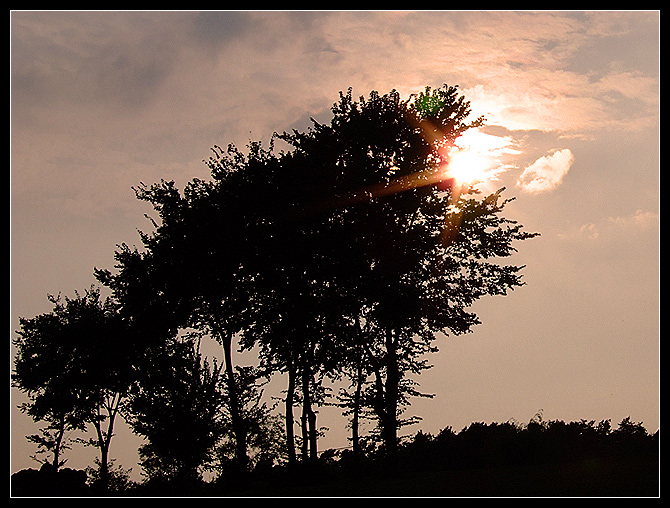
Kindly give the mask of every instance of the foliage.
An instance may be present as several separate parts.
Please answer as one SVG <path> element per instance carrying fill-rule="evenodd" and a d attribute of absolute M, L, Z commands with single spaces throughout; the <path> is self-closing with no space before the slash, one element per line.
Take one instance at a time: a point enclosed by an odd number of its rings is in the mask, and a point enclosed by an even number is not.
<path fill-rule="evenodd" d="M 151 478 L 199 480 L 202 469 L 210 465 L 215 444 L 219 468 L 233 467 L 237 474 L 295 461 L 293 407 L 302 404 L 302 459 L 318 463 L 316 410 L 326 399 L 325 381 L 349 378 L 351 389 L 341 402 L 351 422 L 355 450 L 360 451 L 358 419 L 373 417 L 390 463 L 398 457 L 398 428 L 417 419 L 402 417 L 413 396 L 429 396 L 418 391 L 417 375 L 430 367 L 426 357 L 435 351 L 437 334 L 463 334 L 480 322 L 470 306 L 485 295 L 503 295 L 521 285 L 521 267 L 499 262 L 515 252 L 514 243 L 535 236 L 502 215 L 509 200 L 502 198 L 502 189 L 486 197 L 443 176 L 449 148 L 464 131 L 483 125 L 483 118 L 469 120 L 470 106 L 456 88 L 445 85 L 402 99 L 397 91 L 354 99 L 350 90 L 333 105 L 330 124 L 314 123 L 308 131 L 276 134 L 291 150 L 278 153 L 252 141 L 246 154 L 231 145 L 226 151 L 216 146 L 207 162 L 212 180 L 193 179 L 180 191 L 171 180 L 136 187 L 136 196 L 154 206 L 153 231 L 140 233 L 143 251 L 121 244 L 115 254 L 115 271 L 95 269 L 95 278 L 112 291 L 112 298 L 101 303 L 98 291 L 56 306 L 54 313 L 23 321 L 15 377 L 33 401 L 27 409 L 37 419 L 94 423 L 104 466 L 115 416 L 127 394 L 131 396 L 124 408 L 134 431 L 148 439 L 141 451 L 143 469 Z M 260 402 L 259 378 L 286 373 L 285 438 L 278 439 L 278 422 L 268 416 L 270 409 Z M 222 364 L 203 362 L 194 341 L 178 337 L 184 329 L 215 339 L 222 346 Z M 234 347 L 259 353 L 257 367 L 235 365 Z"/>
<path fill-rule="evenodd" d="M 87 480 L 87 484 L 92 495 L 122 495 L 134 488 L 136 484 L 130 478 L 131 469 L 124 469 L 121 465 L 117 466 L 114 459 L 110 460 L 106 467 L 103 468 L 99 459 L 94 460 L 94 467 L 90 466 L 85 469 Z"/>
<path fill-rule="evenodd" d="M 93 287 L 82 295 L 76 294 L 75 298 L 49 297 L 54 306 L 53 311 L 28 319 L 20 319 L 21 328 L 14 343 L 17 349 L 12 377 L 14 385 L 29 396 L 30 402 L 21 407 L 36 421 L 48 421 L 62 434 L 65 429 L 83 429 L 90 423 L 97 434 L 90 442 L 100 450 L 103 480 L 106 474 L 107 455 L 113 432 L 114 421 L 133 375 L 132 347 L 125 340 L 125 326 L 116 311 L 116 305 L 110 298 L 102 300 L 99 289 Z M 54 463 L 58 465 L 58 455 L 56 451 Z M 108 428 L 101 427 L 105 421 Z"/>
<path fill-rule="evenodd" d="M 65 459 L 61 459 L 61 454 L 65 451 L 71 449 L 71 445 L 75 440 L 65 436 L 65 432 L 73 430 L 65 425 L 64 420 L 51 422 L 49 426 L 41 428 L 39 434 L 34 434 L 26 436 L 27 440 L 35 444 L 37 447 L 36 455 L 31 457 L 38 462 L 44 464 L 51 464 L 57 469 L 64 465 L 68 461 Z M 48 453 L 52 454 L 53 457 L 50 463 L 48 458 L 43 460 L 38 457 Z"/>
<path fill-rule="evenodd" d="M 284 133 L 278 137 L 293 147 L 285 174 L 290 185 L 280 196 L 290 195 L 290 206 L 277 206 L 278 210 L 290 210 L 279 215 L 277 238 L 283 238 L 284 257 L 291 265 L 279 265 L 298 285 L 297 295 L 311 295 L 315 309 L 295 297 L 297 292 L 285 293 L 286 284 L 271 285 L 272 294 L 293 305 L 302 323 L 308 315 L 321 326 L 316 331 L 316 347 L 326 351 L 336 373 L 346 369 L 345 365 L 363 361 L 365 367 L 357 369 L 358 383 L 371 375 L 374 380 L 367 388 L 368 397 L 359 398 L 356 404 L 368 400 L 376 415 L 389 453 L 394 454 L 400 415 L 409 395 L 419 394 L 408 386 L 407 373 L 417 374 L 429 367 L 424 355 L 436 350 L 432 343 L 437 332 L 465 333 L 480 320 L 467 309 L 483 295 L 502 295 L 521 284 L 520 267 L 500 264 L 489 260 L 513 254 L 512 242 L 536 236 L 523 232 L 521 226 L 500 216 L 508 200 L 500 200 L 501 190 L 482 199 L 466 198 L 472 189 L 443 185 L 441 173 L 447 148 L 465 130 L 481 125 L 482 118 L 468 123 L 469 105 L 457 92 L 456 87 L 446 87 L 425 91 L 403 102 L 396 90 L 383 96 L 375 92 L 355 102 L 349 90 L 332 109 L 334 115 L 329 125 L 315 124 L 307 133 Z M 284 323 L 285 312 L 280 312 L 274 323 Z M 276 306 L 264 306 L 264 312 L 277 312 Z M 293 230 L 285 231 L 287 221 Z"/>
<path fill-rule="evenodd" d="M 658 452 L 658 434 L 649 434 L 641 423 L 633 424 L 634 432 L 629 432 L 631 426 L 629 417 L 621 421 L 617 430 L 611 431 L 610 421 L 580 420 L 567 423 L 561 420 L 545 421 L 532 420 L 525 426 L 511 421 L 487 424 L 476 421 L 455 434 L 449 426 L 434 436 L 420 432 L 403 446 L 403 464 L 408 468 L 459 468 L 504 467 L 538 464 L 568 462 L 598 457 L 627 457 L 639 455 L 653 458 Z"/>
<path fill-rule="evenodd" d="M 220 376 L 220 368 L 215 361 L 211 367 L 206 359 L 202 359 L 199 349 L 199 340 L 188 336 L 170 340 L 165 348 L 153 351 L 150 365 L 146 365 L 130 394 L 126 407 L 128 422 L 135 433 L 146 438 L 148 442 L 139 449 L 142 468 L 147 477 L 186 482 L 200 479 L 199 469 L 208 465 L 213 448 L 224 432 L 221 414 L 223 399 Z"/>

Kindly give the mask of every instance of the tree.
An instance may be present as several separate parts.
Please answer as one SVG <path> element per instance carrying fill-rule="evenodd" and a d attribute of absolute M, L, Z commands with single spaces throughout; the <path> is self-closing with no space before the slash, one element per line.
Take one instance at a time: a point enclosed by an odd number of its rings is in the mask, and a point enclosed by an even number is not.
<path fill-rule="evenodd" d="M 337 345 L 336 332 L 328 316 L 332 311 L 321 288 L 322 282 L 312 278 L 315 274 L 311 273 L 306 264 L 283 262 L 278 259 L 295 261 L 296 257 L 288 255 L 281 258 L 276 257 L 266 265 L 266 271 L 259 272 L 258 279 L 259 288 L 255 293 L 260 300 L 253 313 L 254 318 L 243 332 L 241 341 L 242 347 L 250 348 L 257 343 L 259 347 L 261 365 L 267 373 L 286 372 L 288 379 L 285 400 L 286 441 L 289 465 L 296 463 L 293 408 L 299 399 L 302 406 L 301 426 L 302 432 L 302 457 L 304 461 L 316 462 L 318 432 L 314 407 L 323 403 L 324 399 L 323 381 L 333 367 L 333 363 L 337 358 Z M 281 277 L 275 278 L 268 275 L 267 271 L 272 272 L 274 267 L 280 267 Z M 314 252 L 300 242 L 298 249 L 305 249 L 301 255 Z"/>
<path fill-rule="evenodd" d="M 347 357 L 351 359 L 351 363 L 342 369 L 343 377 L 350 379 L 349 387 L 341 387 L 337 398 L 339 407 L 343 408 L 343 416 L 351 416 L 348 426 L 351 430 L 352 460 L 354 471 L 358 468 L 362 452 L 360 436 L 360 422 L 365 419 L 370 419 L 369 408 L 371 404 L 366 403 L 366 396 L 371 370 L 366 364 L 366 353 L 361 343 L 355 343 Z"/>
<path fill-rule="evenodd" d="M 64 441 L 65 432 L 85 429 L 85 421 L 77 405 L 77 401 L 69 387 L 55 381 L 61 374 L 65 367 L 65 358 L 57 358 L 60 351 L 53 339 L 60 331 L 62 323 L 53 312 L 30 319 L 20 318 L 21 329 L 17 332 L 18 336 L 12 340 L 17 349 L 12 376 L 12 384 L 28 396 L 29 401 L 21 404 L 18 408 L 37 422 L 43 421 L 49 424 L 41 430 L 41 434 L 27 436 L 28 440 L 38 445 L 38 453 L 50 452 L 53 458 L 51 463 L 56 470 L 65 463 L 61 455 L 70 445 Z M 50 297 L 51 302 L 55 303 L 55 299 Z"/>
<path fill-rule="evenodd" d="M 318 375 L 315 371 L 321 363 L 315 355 L 321 354 L 325 304 L 315 311 L 315 305 L 296 307 L 295 302 L 305 303 L 323 289 L 324 277 L 309 267 L 315 250 L 309 240 L 319 222 L 310 218 L 297 225 L 284 219 L 287 214 L 304 206 L 308 188 L 306 180 L 294 181 L 304 168 L 288 154 L 278 157 L 270 150 L 263 150 L 258 143 L 252 143 L 248 154 L 244 155 L 231 145 L 226 152 L 215 146 L 214 155 L 207 161 L 213 177 L 209 183 L 194 179 L 180 194 L 172 181 L 137 188 L 138 197 L 151 203 L 159 214 L 154 233 L 141 235 L 146 252 L 139 253 L 126 247 L 117 252 L 117 274 L 99 272 L 100 279 L 115 290 L 115 295 L 136 321 L 146 314 L 146 300 L 165 310 L 169 321 L 179 326 L 192 327 L 212 335 L 223 347 L 226 382 L 239 469 L 245 471 L 247 458 L 247 432 L 242 415 L 243 410 L 232 357 L 233 339 L 240 331 L 241 346 L 251 349 L 260 336 L 267 337 L 271 330 L 276 334 L 278 321 L 285 332 L 292 332 L 283 351 L 276 339 L 271 342 L 280 349 L 269 354 L 270 364 L 288 369 L 292 395 L 298 375 L 301 380 L 303 406 L 308 419 L 312 457 L 316 454 L 316 428 L 310 393 Z M 287 396 L 287 416 L 292 411 L 293 399 Z M 158 296 L 146 297 L 148 287 Z M 149 309 L 148 315 L 158 315 L 157 311 Z"/>
<path fill-rule="evenodd" d="M 200 340 L 190 335 L 170 339 L 165 347 L 152 350 L 151 362 L 144 365 L 136 383 L 131 390 L 126 407 L 129 425 L 135 433 L 146 438 L 148 442 L 140 448 L 141 465 L 149 478 L 172 482 L 184 486 L 193 484 L 201 480 L 201 469 L 210 466 L 214 446 L 223 434 L 224 430 L 221 413 L 223 395 L 220 384 L 220 369 L 215 360 L 212 366 L 199 352 Z"/>
<path fill-rule="evenodd" d="M 145 253 L 120 252 L 119 280 L 108 274 L 104 279 L 125 291 L 119 301 L 143 301 L 126 290 L 136 287 L 138 295 L 146 295 L 146 286 L 160 296 L 149 298 L 168 308 L 168 322 L 205 331 L 222 344 L 231 418 L 240 470 L 247 470 L 247 435 L 232 357 L 233 337 L 239 338 L 244 349 L 258 344 L 266 367 L 289 373 L 286 407 L 289 456 L 293 453 L 292 416 L 295 390 L 300 388 L 311 454 L 316 455 L 316 422 L 311 400 L 325 377 L 337 375 L 352 358 L 364 358 L 366 368 L 358 370 L 373 377 L 372 401 L 391 464 L 396 454 L 398 425 L 409 396 L 418 394 L 408 377 L 429 367 L 424 356 L 433 350 L 436 333 L 465 333 L 480 321 L 468 308 L 483 295 L 503 294 L 521 284 L 520 267 L 498 264 L 489 259 L 510 256 L 513 242 L 532 237 L 517 224 L 500 216 L 506 203 L 500 191 L 485 197 L 475 196 L 469 188 L 456 186 L 444 172 L 452 144 L 465 131 L 482 125 L 483 119 L 468 121 L 469 104 L 455 87 L 446 86 L 401 99 L 397 92 L 353 100 L 351 90 L 333 106 L 330 125 L 315 123 L 305 134 L 297 131 L 275 135 L 291 149 L 276 155 L 273 144 L 265 151 L 259 143 L 250 143 L 247 155 L 230 146 L 227 152 L 216 147 L 208 162 L 212 181 L 192 180 L 180 194 L 172 181 L 138 188 L 138 197 L 151 203 L 159 215 L 153 235 L 142 235 Z M 123 286 L 127 272 L 133 282 L 144 269 L 152 282 Z"/>
<path fill-rule="evenodd" d="M 236 386 L 242 409 L 241 416 L 246 430 L 249 459 L 249 471 L 266 469 L 278 464 L 285 462 L 286 456 L 280 423 L 277 418 L 271 415 L 271 408 L 262 399 L 263 393 L 261 380 L 265 376 L 258 368 L 250 366 L 236 366 Z M 227 480 L 238 488 L 242 479 L 237 476 L 239 472 L 236 467 L 236 449 L 235 436 L 232 430 L 232 416 L 230 412 L 230 405 L 226 403 L 222 416 L 224 427 L 229 431 L 224 433 L 216 448 L 218 463 L 214 465 L 213 469 L 218 470 L 224 482 Z M 224 387 L 224 399 L 230 396 L 226 391 L 227 383 Z"/>
<path fill-rule="evenodd" d="M 47 416 L 49 425 L 40 429 L 40 433 L 26 436 L 27 440 L 37 445 L 37 451 L 35 456 L 31 456 L 35 461 L 53 466 L 55 472 L 68 461 L 61 458 L 64 451 L 71 449 L 71 445 L 76 440 L 64 437 L 66 432 L 76 430 L 74 426 L 68 423 L 65 415 Z M 48 453 L 52 455 L 51 463 L 48 458 L 43 461 L 38 458 L 38 455 Z M 23 403 L 20 408 L 24 413 L 29 411 Z"/>
<path fill-rule="evenodd" d="M 146 251 L 140 253 L 125 246 L 116 252 L 117 272 L 99 271 L 98 275 L 101 281 L 112 288 L 124 311 L 133 321 L 143 325 L 139 330 L 152 337 L 151 322 L 143 316 L 159 317 L 157 339 L 163 340 L 179 328 L 192 328 L 215 338 L 222 345 L 225 374 L 233 418 L 239 468 L 245 471 L 247 462 L 246 437 L 235 382 L 232 352 L 234 334 L 240 329 L 244 313 L 244 276 L 239 272 L 243 238 L 241 234 L 243 227 L 238 221 L 240 210 L 228 205 L 228 200 L 216 201 L 220 187 L 213 183 L 195 180 L 186 187 L 183 196 L 172 182 L 163 182 L 149 186 L 142 185 L 136 189 L 138 198 L 150 202 L 160 217 L 152 221 L 155 228 L 153 233 L 140 235 Z M 223 169 L 219 177 L 226 179 Z M 233 190 L 232 186 L 223 191 Z"/>
<path fill-rule="evenodd" d="M 14 343 L 17 348 L 13 378 L 15 385 L 33 399 L 28 413 L 35 419 L 45 419 L 57 425 L 59 433 L 66 426 L 82 429 L 88 424 L 94 426 L 95 436 L 88 441 L 100 450 L 101 485 L 104 490 L 108 477 L 108 456 L 115 420 L 132 378 L 132 351 L 126 341 L 125 327 L 113 302 L 109 298 L 102 300 L 99 289 L 92 287 L 81 296 L 77 293 L 74 298 L 49 297 L 54 306 L 53 311 L 33 318 L 20 320 L 21 328 Z"/>
<path fill-rule="evenodd" d="M 428 366 L 420 357 L 433 350 L 432 342 L 437 332 L 465 333 L 478 323 L 478 317 L 466 309 L 483 295 L 503 294 L 521 284 L 520 267 L 496 264 L 488 259 L 509 256 L 514 250 L 511 242 L 532 237 L 517 224 L 500 216 L 507 201 L 500 201 L 501 190 L 482 199 L 466 198 L 472 189 L 456 187 L 451 180 L 445 185 L 444 165 L 448 162 L 448 148 L 463 131 L 482 125 L 482 118 L 468 123 L 469 105 L 453 86 L 439 89 L 425 91 L 403 102 L 395 91 L 383 96 L 373 91 L 368 99 L 352 100 L 351 91 L 333 106 L 331 125 L 315 124 L 307 133 L 285 133 L 279 137 L 294 147 L 294 159 L 308 161 L 302 174 L 312 197 L 300 210 L 303 217 L 321 214 L 319 256 L 322 265 L 330 266 L 325 279 L 331 288 L 340 288 L 343 299 L 336 312 L 345 310 L 353 327 L 365 326 L 366 334 L 348 334 L 363 341 L 368 365 L 374 375 L 374 405 L 391 466 L 397 453 L 397 431 L 404 394 L 408 395 L 406 373 L 418 373 Z"/>

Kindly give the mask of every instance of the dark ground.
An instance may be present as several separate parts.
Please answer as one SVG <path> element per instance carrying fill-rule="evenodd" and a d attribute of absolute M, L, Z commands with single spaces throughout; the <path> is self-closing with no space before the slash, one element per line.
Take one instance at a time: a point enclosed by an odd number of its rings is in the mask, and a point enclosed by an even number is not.
<path fill-rule="evenodd" d="M 589 497 L 659 497 L 659 464 L 657 460 L 642 459 L 631 460 L 611 459 L 589 459 L 570 463 L 473 469 L 414 472 L 403 474 L 391 479 L 364 475 L 357 478 L 321 479 L 303 487 L 295 484 L 291 487 L 264 484 L 260 481 L 248 486 L 244 491 L 228 492 L 229 496 L 320 497 Z"/>
<path fill-rule="evenodd" d="M 201 484 L 193 490 L 174 488 L 148 489 L 144 488 L 116 495 L 125 497 L 373 497 L 659 497 L 659 459 L 646 454 L 635 457 L 591 458 L 568 462 L 527 465 L 453 469 L 428 469 L 421 471 L 400 472 L 391 479 L 379 473 L 363 471 L 355 476 L 348 473 L 330 474 L 294 474 L 289 477 L 278 476 L 259 477 L 244 485 L 226 485 Z M 13 482 L 11 496 L 46 496 L 85 497 L 96 494 L 69 489 L 64 491 L 62 478 L 56 490 L 53 485 L 48 492 L 40 492 L 38 477 L 24 477 L 23 488 Z"/>

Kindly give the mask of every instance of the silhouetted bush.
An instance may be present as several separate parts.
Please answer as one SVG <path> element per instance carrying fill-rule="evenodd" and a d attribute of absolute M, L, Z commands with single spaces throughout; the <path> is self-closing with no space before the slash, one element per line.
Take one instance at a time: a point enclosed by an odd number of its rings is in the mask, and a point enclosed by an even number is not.
<path fill-rule="evenodd" d="M 55 471 L 51 464 L 46 463 L 38 470 L 30 468 L 18 471 L 11 476 L 11 496 L 42 497 L 65 497 L 86 496 L 89 492 L 86 482 L 88 477 L 85 471 L 65 468 Z"/>
<path fill-rule="evenodd" d="M 117 491 L 110 495 L 157 496 L 304 496 L 427 495 L 510 495 L 555 495 L 656 496 L 658 491 L 659 432 L 650 435 L 643 426 L 626 417 L 613 432 L 608 419 L 600 422 L 582 420 L 574 422 L 533 420 L 525 425 L 512 422 L 498 423 L 474 422 L 457 433 L 448 426 L 435 436 L 422 431 L 404 440 L 399 448 L 400 476 L 397 483 L 384 477 L 384 455 L 382 447 L 369 448 L 356 461 L 351 450 L 325 450 L 317 463 L 262 467 L 251 472 L 243 483 L 222 477 L 210 483 L 199 481 L 187 484 L 153 479 L 142 484 L 130 484 L 126 492 Z M 11 475 L 12 496 L 76 496 L 97 495 L 86 486 L 86 472 L 64 469 L 56 473 L 46 465 L 41 470 L 27 469 Z M 443 473 L 459 480 L 445 486 L 431 484 L 429 478 L 444 478 Z M 479 491 L 467 481 L 487 482 L 484 490 Z M 422 492 L 415 483 L 424 479 L 426 491 Z M 402 477 L 411 478 L 412 482 L 402 483 Z"/>
<path fill-rule="evenodd" d="M 420 432 L 402 446 L 402 458 L 405 467 L 413 469 L 454 469 L 553 464 L 597 458 L 613 457 L 625 459 L 637 456 L 654 457 L 658 452 L 658 432 L 651 435 L 639 424 L 633 423 L 626 417 L 616 431 L 610 431 L 609 420 L 602 421 L 596 425 L 594 421 L 583 420 L 569 423 L 559 420 L 544 422 L 532 420 L 527 426 L 509 422 L 488 424 L 475 422 L 455 434 L 450 427 L 440 432 L 436 437 Z"/>

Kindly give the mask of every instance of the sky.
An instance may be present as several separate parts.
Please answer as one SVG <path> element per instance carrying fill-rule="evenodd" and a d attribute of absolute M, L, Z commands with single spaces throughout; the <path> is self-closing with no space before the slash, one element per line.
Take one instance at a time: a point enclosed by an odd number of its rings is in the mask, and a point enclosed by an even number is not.
<path fill-rule="evenodd" d="M 94 284 L 93 268 L 112 268 L 117 244 L 141 245 L 137 230 L 150 231 L 148 204 L 137 201 L 132 186 L 173 179 L 181 189 L 192 178 L 209 178 L 206 161 L 214 145 L 244 148 L 249 141 L 269 142 L 273 132 L 308 129 L 311 118 L 327 123 L 340 92 L 352 88 L 354 97 L 397 90 L 404 98 L 429 86 L 456 85 L 471 105 L 473 119 L 483 114 L 487 125 L 460 142 L 486 175 L 482 190 L 505 188 L 506 215 L 542 236 L 520 243 L 511 263 L 524 265 L 524 285 L 506 296 L 483 299 L 473 306 L 482 321 L 469 335 L 437 337 L 438 352 L 429 358 L 434 367 L 420 376 L 421 389 L 435 397 L 416 400 L 407 413 L 423 420 L 402 433 L 437 432 L 449 426 L 456 432 L 473 422 L 527 422 L 539 411 L 545 420 L 612 420 L 613 428 L 627 415 L 653 433 L 660 426 L 659 259 L 660 11 L 432 11 L 217 12 L 11 11 L 10 16 L 10 336 L 14 338 L 19 316 L 29 318 L 52 310 L 47 294 L 73 296 Z M 40 466 L 28 457 L 36 450 L 23 437 L 36 429 L 16 408 L 22 397 L 12 388 L 10 404 L 10 471 Z M 135 438 L 121 425 L 109 451 L 116 464 L 137 473 Z M 322 408 L 318 424 L 330 428 L 319 448 L 347 446 L 345 422 L 338 414 Z M 94 454 L 73 449 L 67 467 L 86 467 Z"/>

